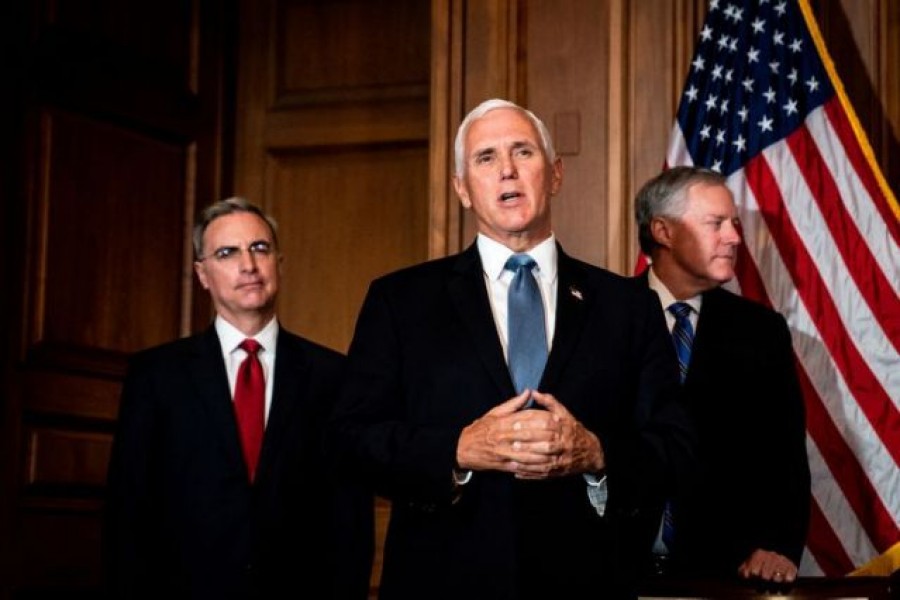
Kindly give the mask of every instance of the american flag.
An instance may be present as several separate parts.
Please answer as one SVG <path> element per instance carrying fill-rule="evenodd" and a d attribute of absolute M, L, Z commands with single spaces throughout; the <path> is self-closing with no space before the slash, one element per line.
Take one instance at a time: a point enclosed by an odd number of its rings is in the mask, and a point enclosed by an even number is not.
<path fill-rule="evenodd" d="M 900 414 L 900 208 L 880 169 L 838 78 L 806 0 L 711 0 L 681 100 L 667 155 L 667 165 L 702 165 L 725 174 L 739 208 L 744 240 L 739 253 L 734 290 L 777 309 L 788 319 L 807 409 L 807 445 L 812 475 L 812 519 L 801 574 L 844 575 L 900 542 Z"/>

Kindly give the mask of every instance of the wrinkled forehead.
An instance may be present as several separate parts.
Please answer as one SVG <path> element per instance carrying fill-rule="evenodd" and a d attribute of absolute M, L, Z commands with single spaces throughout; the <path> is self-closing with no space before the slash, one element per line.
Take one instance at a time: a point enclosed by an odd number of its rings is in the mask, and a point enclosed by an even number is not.
<path fill-rule="evenodd" d="M 209 223 L 204 234 L 204 245 L 215 247 L 225 245 L 241 245 L 259 241 L 264 241 L 274 245 L 274 235 L 268 223 L 256 214 L 248 212 L 236 212 L 220 216 Z"/>
<path fill-rule="evenodd" d="M 465 145 L 468 151 L 472 151 L 483 146 L 522 144 L 532 144 L 540 149 L 540 136 L 537 129 L 531 121 L 522 111 L 512 108 L 503 107 L 491 110 L 472 122 L 465 136 Z"/>

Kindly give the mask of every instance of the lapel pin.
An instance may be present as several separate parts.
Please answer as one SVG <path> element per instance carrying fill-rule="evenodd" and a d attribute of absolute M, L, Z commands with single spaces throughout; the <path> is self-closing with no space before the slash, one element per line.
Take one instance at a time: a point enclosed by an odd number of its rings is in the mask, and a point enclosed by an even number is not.
<path fill-rule="evenodd" d="M 583 295 L 581 291 L 577 288 L 573 286 L 570 286 L 569 290 L 571 295 L 579 301 L 583 301 Z"/>

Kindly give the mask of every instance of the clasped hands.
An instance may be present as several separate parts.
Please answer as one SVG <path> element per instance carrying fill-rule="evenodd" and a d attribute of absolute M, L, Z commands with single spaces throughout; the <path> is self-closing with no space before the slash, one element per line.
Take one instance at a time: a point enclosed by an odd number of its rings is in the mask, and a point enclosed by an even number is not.
<path fill-rule="evenodd" d="M 605 467 L 605 456 L 598 438 L 581 424 L 553 395 L 528 390 L 495 407 L 465 428 L 460 436 L 457 448 L 457 462 L 461 470 L 495 470 L 513 473 L 517 478 L 537 480 L 587 472 L 601 472 Z M 544 409 L 523 409 L 529 398 Z"/>

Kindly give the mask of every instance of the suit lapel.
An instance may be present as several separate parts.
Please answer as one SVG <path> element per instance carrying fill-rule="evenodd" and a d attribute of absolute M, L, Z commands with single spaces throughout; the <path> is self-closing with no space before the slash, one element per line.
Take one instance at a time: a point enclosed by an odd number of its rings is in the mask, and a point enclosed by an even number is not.
<path fill-rule="evenodd" d="M 586 309 L 589 303 L 595 301 L 585 283 L 583 273 L 574 260 L 569 257 L 558 246 L 558 277 L 556 319 L 555 331 L 547 364 L 542 377 L 540 389 L 549 390 L 556 388 L 556 383 L 572 352 L 576 346 L 584 329 L 585 318 L 587 313 Z"/>
<path fill-rule="evenodd" d="M 716 325 L 720 318 L 722 308 L 721 299 L 722 290 L 717 287 L 702 294 L 703 298 L 691 351 L 691 359 L 687 374 L 686 383 L 690 381 L 692 373 L 696 371 L 702 372 L 704 363 L 707 359 L 705 349 L 712 342 L 713 347 L 723 348 L 713 340 L 719 331 L 728 331 Z"/>
<path fill-rule="evenodd" d="M 477 248 L 474 244 L 459 255 L 448 283 L 449 298 L 456 308 L 460 319 L 473 341 L 477 354 L 497 387 L 506 399 L 514 394 L 514 389 L 503 354 L 484 280 L 483 270 Z"/>
<path fill-rule="evenodd" d="M 221 346 L 214 327 L 210 327 L 203 335 L 199 337 L 191 358 L 192 363 L 189 368 L 196 392 L 208 416 L 213 429 L 218 435 L 223 449 L 229 461 L 244 467 L 236 421 Z"/>
<path fill-rule="evenodd" d="M 302 394 L 303 383 L 307 378 L 310 361 L 284 330 L 279 329 L 275 362 L 272 401 L 266 426 L 257 472 L 257 481 L 265 478 L 273 463 L 282 438 L 295 410 L 298 410 L 298 400 Z"/>

